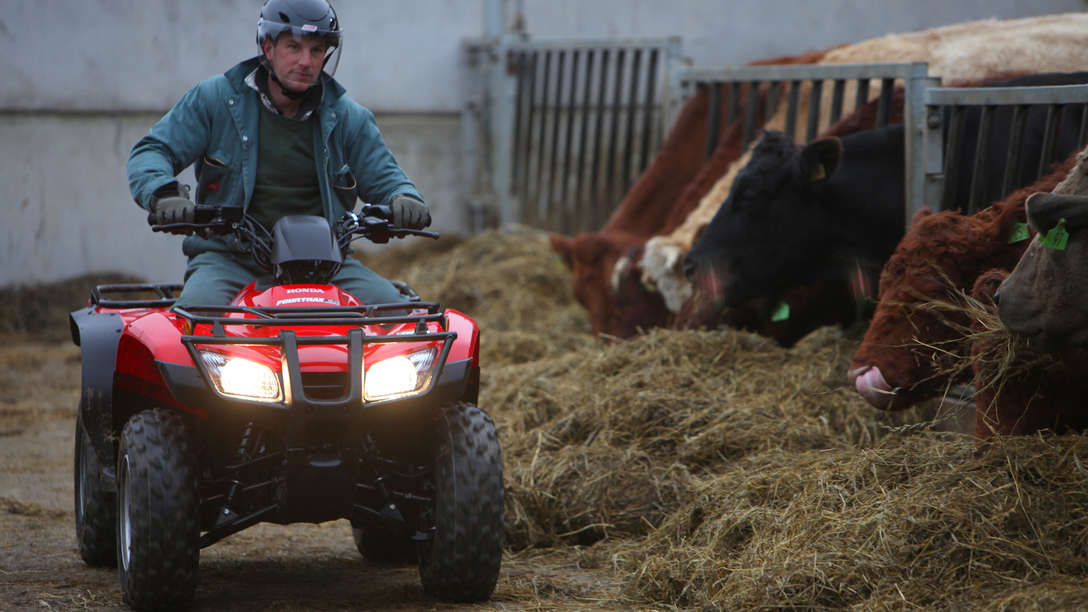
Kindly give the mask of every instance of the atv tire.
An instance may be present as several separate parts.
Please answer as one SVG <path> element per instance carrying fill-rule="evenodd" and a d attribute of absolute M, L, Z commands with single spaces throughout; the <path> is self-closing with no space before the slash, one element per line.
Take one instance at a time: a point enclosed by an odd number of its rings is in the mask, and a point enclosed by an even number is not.
<path fill-rule="evenodd" d="M 117 541 L 119 574 L 124 601 L 136 610 L 184 607 L 194 596 L 198 576 L 199 542 L 197 467 L 189 432 L 178 414 L 160 409 L 139 412 L 129 420 L 122 432 L 118 456 L 118 512 Z"/>
<path fill-rule="evenodd" d="M 500 569 L 503 543 L 504 497 L 500 444 L 494 424 L 487 414 L 472 404 L 456 403 L 444 407 L 436 417 L 436 450 L 433 474 L 434 501 L 431 510 L 434 530 L 433 538 L 420 545 L 420 574 L 424 591 L 440 599 L 459 602 L 485 601 L 494 591 Z"/>
<path fill-rule="evenodd" d="M 369 561 L 381 564 L 392 565 L 406 565 L 417 562 L 418 558 L 416 543 L 407 537 L 398 536 L 376 528 L 356 526 L 352 525 L 352 532 L 356 547 L 360 554 Z"/>
<path fill-rule="evenodd" d="M 83 425 L 81 416 L 77 416 L 74 455 L 74 505 L 76 533 L 79 552 L 86 564 L 96 567 L 113 567 L 116 563 L 116 492 L 106 487 L 98 459 L 90 438 Z"/>

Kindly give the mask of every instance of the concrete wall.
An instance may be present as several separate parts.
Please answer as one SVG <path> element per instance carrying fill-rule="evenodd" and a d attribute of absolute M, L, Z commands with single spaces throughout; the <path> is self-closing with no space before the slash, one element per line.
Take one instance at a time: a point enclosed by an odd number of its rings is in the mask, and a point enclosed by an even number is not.
<path fill-rule="evenodd" d="M 179 280 L 183 267 L 178 238 L 152 234 L 128 193 L 123 164 L 132 145 L 190 86 L 255 53 L 255 23 L 261 0 L 0 0 L 0 212 L 0 286 L 61 279 L 87 272 L 123 271 L 158 280 Z M 756 58 L 795 53 L 860 39 L 987 17 L 1012 17 L 1085 10 L 1086 0 L 913 0 L 870 2 L 842 0 L 802 3 L 792 0 L 592 0 L 507 0 L 508 20 L 520 11 L 530 34 L 536 39 L 664 36 L 681 35 L 684 53 L 697 65 L 710 66 L 743 63 Z M 347 35 L 337 76 L 354 98 L 375 111 L 390 148 L 430 202 L 438 231 L 460 231 L 465 227 L 460 206 L 467 189 L 460 112 L 467 93 L 461 55 L 462 40 L 483 35 L 488 0 L 341 0 L 337 7 Z"/>

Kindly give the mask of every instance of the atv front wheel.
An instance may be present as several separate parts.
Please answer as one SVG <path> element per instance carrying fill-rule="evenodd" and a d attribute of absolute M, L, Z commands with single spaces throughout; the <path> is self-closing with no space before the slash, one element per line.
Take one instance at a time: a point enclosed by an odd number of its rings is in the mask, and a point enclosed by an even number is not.
<path fill-rule="evenodd" d="M 182 607 L 194 596 L 199 558 L 199 502 L 196 480 L 197 470 L 189 433 L 179 415 L 162 409 L 142 411 L 129 420 L 121 435 L 118 463 L 118 556 L 119 574 L 124 601 L 136 610 Z"/>
<path fill-rule="evenodd" d="M 82 558 L 89 566 L 106 567 L 116 565 L 116 492 L 105 487 L 97 455 L 79 415 L 76 422 L 74 464 L 74 504 L 76 533 L 79 551 Z"/>
<path fill-rule="evenodd" d="M 416 544 L 408 537 L 400 536 L 374 528 L 352 525 L 352 531 L 354 540 L 358 551 L 366 559 L 373 562 L 392 565 L 403 565 L 416 562 L 418 558 L 416 550 Z"/>
<path fill-rule="evenodd" d="M 424 590 L 439 599 L 462 602 L 480 601 L 489 598 L 496 585 L 502 557 L 504 497 L 500 443 L 494 424 L 487 414 L 472 404 L 456 403 L 445 407 L 437 417 L 437 445 L 434 469 L 433 538 L 420 546 L 420 574 Z"/>

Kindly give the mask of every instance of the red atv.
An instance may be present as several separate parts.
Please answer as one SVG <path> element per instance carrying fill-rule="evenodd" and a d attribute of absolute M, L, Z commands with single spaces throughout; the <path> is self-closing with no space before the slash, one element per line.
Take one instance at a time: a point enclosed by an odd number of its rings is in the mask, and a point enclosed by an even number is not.
<path fill-rule="evenodd" d="M 398 283 L 404 302 L 366 305 L 330 283 L 351 240 L 359 235 L 381 243 L 393 237 L 436 234 L 390 226 L 387 207 L 366 206 L 331 227 L 322 217 L 284 217 L 270 233 L 236 209 L 198 206 L 193 231 L 231 233 L 273 277 L 252 282 L 227 306 L 176 306 L 177 284 L 102 285 L 93 289 L 89 307 L 71 313 L 71 332 L 82 353 L 82 395 L 76 425 L 75 464 L 76 530 L 81 557 L 91 566 L 117 565 L 125 602 L 137 609 L 184 605 L 195 594 L 199 549 L 259 522 L 290 523 L 350 519 L 358 552 L 376 562 L 418 561 L 423 588 L 437 598 L 459 601 L 486 600 L 494 589 L 501 563 L 504 501 L 500 445 L 492 419 L 476 405 L 479 387 L 479 332 L 476 323 L 463 313 L 421 300 L 408 286 Z"/>

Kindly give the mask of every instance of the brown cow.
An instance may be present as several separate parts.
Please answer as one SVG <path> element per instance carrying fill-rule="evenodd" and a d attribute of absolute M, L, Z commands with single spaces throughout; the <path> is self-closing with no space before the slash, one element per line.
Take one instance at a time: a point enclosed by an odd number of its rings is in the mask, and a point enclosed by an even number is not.
<path fill-rule="evenodd" d="M 971 357 L 976 393 L 976 438 L 983 442 L 995 435 L 1022 435 L 1044 430 L 1059 432 L 1088 430 L 1088 412 L 1083 399 L 1088 391 L 1088 351 L 1068 348 L 1058 353 L 1040 353 L 1030 349 L 1022 339 L 991 323 L 989 331 L 984 331 L 980 316 L 974 326 Z M 992 319 L 993 302 L 989 299 L 1009 274 L 1007 270 L 997 269 L 987 271 L 976 280 L 971 296 L 992 312 L 985 319 Z"/>
<path fill-rule="evenodd" d="M 944 300 L 958 291 L 967 291 L 984 271 L 994 268 L 1012 268 L 1026 247 L 1027 240 L 1009 242 L 1015 230 L 1025 219 L 1024 202 L 1031 193 L 1051 190 L 1067 175 L 1076 162 L 1073 155 L 1052 173 L 1028 187 L 1015 191 L 1003 200 L 971 216 L 949 211 L 923 216 L 912 225 L 883 269 L 880 279 L 879 303 L 861 344 L 854 357 L 849 374 L 859 392 L 875 407 L 892 410 L 903 409 L 939 393 L 948 384 L 944 354 L 963 354 L 966 350 L 963 330 L 968 324 L 964 313 L 931 308 L 932 303 Z"/>
<path fill-rule="evenodd" d="M 740 154 L 742 135 L 740 118 L 721 131 L 715 151 L 709 161 L 705 157 L 705 137 L 709 95 L 704 88 L 698 91 L 683 107 L 668 137 L 651 165 L 636 182 L 601 230 L 572 237 L 551 234 L 551 244 L 572 271 L 574 295 L 588 309 L 594 332 L 621 337 L 633 335 L 643 324 L 641 316 L 629 321 L 618 316 L 615 309 L 617 299 L 610 287 L 614 266 L 622 254 L 633 246 L 643 244 L 651 236 L 672 231 L 684 220 L 728 164 Z M 817 60 L 825 51 L 756 61 L 752 65 L 810 63 Z M 741 109 L 748 102 L 746 94 L 739 102 Z"/>

